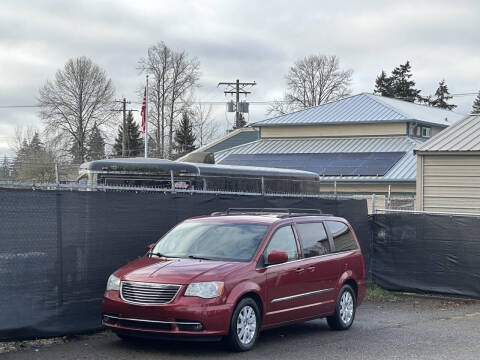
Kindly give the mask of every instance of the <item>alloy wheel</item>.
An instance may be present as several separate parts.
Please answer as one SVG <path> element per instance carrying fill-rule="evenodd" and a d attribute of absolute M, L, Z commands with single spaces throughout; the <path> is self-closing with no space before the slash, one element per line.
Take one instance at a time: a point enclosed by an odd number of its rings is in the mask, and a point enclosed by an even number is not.
<path fill-rule="evenodd" d="M 340 302 L 340 317 L 342 321 L 345 325 L 348 325 L 351 321 L 353 317 L 354 306 L 354 302 L 352 294 L 348 291 L 345 291 L 342 296 Z"/>
<path fill-rule="evenodd" d="M 247 305 L 241 309 L 237 318 L 237 322 L 236 327 L 238 340 L 244 345 L 248 345 L 253 339 L 255 335 L 257 324 L 257 317 L 254 309 L 251 306 Z"/>

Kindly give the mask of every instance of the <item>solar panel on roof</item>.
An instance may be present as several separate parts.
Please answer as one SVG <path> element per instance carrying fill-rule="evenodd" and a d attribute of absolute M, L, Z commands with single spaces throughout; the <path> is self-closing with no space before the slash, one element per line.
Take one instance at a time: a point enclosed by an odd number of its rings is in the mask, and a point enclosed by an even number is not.
<path fill-rule="evenodd" d="M 218 163 L 228 165 L 240 165 L 270 167 L 291 169 L 304 170 L 315 172 L 320 175 L 331 176 L 384 176 L 405 154 L 405 152 L 381 152 L 373 153 L 336 153 L 292 154 L 230 154 Z"/>

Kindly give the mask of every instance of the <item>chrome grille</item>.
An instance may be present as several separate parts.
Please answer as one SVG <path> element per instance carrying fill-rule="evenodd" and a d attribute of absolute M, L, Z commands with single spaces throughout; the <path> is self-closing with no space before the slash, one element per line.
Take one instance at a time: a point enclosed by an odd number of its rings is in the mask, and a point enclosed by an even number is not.
<path fill-rule="evenodd" d="M 128 302 L 142 304 L 166 304 L 173 300 L 182 285 L 174 284 L 164 284 L 152 283 L 138 282 L 122 281 L 121 286 L 121 298 Z"/>

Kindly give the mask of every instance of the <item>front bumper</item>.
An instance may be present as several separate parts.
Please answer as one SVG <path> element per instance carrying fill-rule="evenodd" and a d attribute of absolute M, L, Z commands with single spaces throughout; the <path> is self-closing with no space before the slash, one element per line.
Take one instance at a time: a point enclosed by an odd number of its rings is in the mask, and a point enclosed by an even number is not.
<path fill-rule="evenodd" d="M 118 291 L 107 291 L 102 304 L 102 325 L 120 333 L 127 333 L 138 336 L 157 337 L 164 335 L 180 339 L 194 337 L 220 337 L 228 334 L 232 310 L 230 305 L 226 304 L 220 299 L 203 299 L 191 297 L 177 296 L 171 303 L 159 305 L 146 305 L 129 303 L 120 298 Z"/>

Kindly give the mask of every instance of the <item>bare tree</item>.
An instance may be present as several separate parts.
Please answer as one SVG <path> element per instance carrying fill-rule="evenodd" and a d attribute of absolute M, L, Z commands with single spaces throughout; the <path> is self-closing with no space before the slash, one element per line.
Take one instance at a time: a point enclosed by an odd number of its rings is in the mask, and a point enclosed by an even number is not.
<path fill-rule="evenodd" d="M 150 101 L 153 105 L 151 113 L 150 122 L 154 125 L 155 131 L 154 136 L 158 155 L 164 157 L 166 156 L 171 157 L 174 143 L 173 140 L 173 135 L 175 128 L 175 124 L 181 114 L 190 107 L 189 97 L 199 78 L 199 63 L 197 59 L 191 58 L 183 51 L 174 51 L 169 48 L 162 42 L 161 42 L 149 48 L 147 57 L 140 59 L 139 64 L 140 71 L 153 75 L 150 90 Z M 168 129 L 168 148 L 166 145 L 167 131 Z"/>
<path fill-rule="evenodd" d="M 298 104 L 293 103 L 285 100 L 281 100 L 275 99 L 269 106 L 266 111 L 266 115 L 283 115 L 298 110 Z"/>
<path fill-rule="evenodd" d="M 285 110 L 289 111 L 296 110 L 318 105 L 343 98 L 351 94 L 350 86 L 353 70 L 341 70 L 339 64 L 339 59 L 334 55 L 330 56 L 320 55 L 312 55 L 296 61 L 286 76 L 287 84 L 287 90 L 285 96 L 285 102 L 290 105 L 281 104 L 277 101 L 267 110 L 267 114 L 282 114 Z"/>
<path fill-rule="evenodd" d="M 212 141 L 216 137 L 218 132 L 218 128 L 214 122 L 212 115 L 212 105 L 206 106 L 199 102 L 194 105 L 192 109 L 193 125 L 193 130 L 196 137 L 198 143 L 200 147 Z"/>
<path fill-rule="evenodd" d="M 169 136 L 168 157 L 171 158 L 174 145 L 173 141 L 174 123 L 178 115 L 182 114 L 189 106 L 188 97 L 199 79 L 200 73 L 200 63 L 196 58 L 190 59 L 184 51 L 172 53 L 172 78 L 169 101 L 169 108 L 170 112 L 169 121 Z"/>
<path fill-rule="evenodd" d="M 150 117 L 149 121 L 154 127 L 155 131 L 154 136 L 156 147 L 156 155 L 164 158 L 165 150 L 165 134 L 167 123 L 166 119 L 168 98 L 171 84 L 171 61 L 172 51 L 162 42 L 149 48 L 147 57 L 139 60 L 139 67 L 142 72 L 146 72 L 153 75 L 149 92 L 149 101 L 153 106 L 149 113 Z"/>
<path fill-rule="evenodd" d="M 41 108 L 40 115 L 45 124 L 45 131 L 47 135 L 65 140 L 69 146 L 69 152 L 77 162 L 85 161 L 87 150 L 87 141 L 95 125 L 101 127 L 108 124 L 114 115 L 111 111 L 114 94 L 114 89 L 112 82 L 101 68 L 85 57 L 68 60 L 63 69 L 57 71 L 53 81 L 49 81 L 40 89 L 38 98 Z"/>

